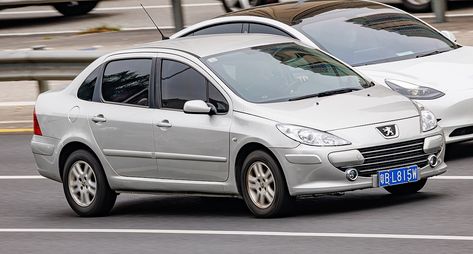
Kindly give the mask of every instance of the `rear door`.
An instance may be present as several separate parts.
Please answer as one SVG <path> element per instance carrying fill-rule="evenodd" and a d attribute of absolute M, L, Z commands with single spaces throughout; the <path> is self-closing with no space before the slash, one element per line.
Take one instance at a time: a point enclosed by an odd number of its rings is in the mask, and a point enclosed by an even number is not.
<path fill-rule="evenodd" d="M 189 60 L 178 56 L 162 54 L 157 68 L 161 71 L 157 81 L 157 98 L 160 108 L 154 118 L 156 129 L 156 153 L 160 178 L 189 180 L 224 181 L 228 178 L 229 153 L 229 133 L 231 121 L 231 111 L 229 107 L 229 98 L 222 89 L 217 86 L 211 81 L 211 77 L 196 64 Z M 214 115 L 202 114 L 188 114 L 183 112 L 183 104 L 189 100 L 202 100 L 212 104 L 217 108 L 218 114 Z"/>
<path fill-rule="evenodd" d="M 151 108 L 154 101 L 151 95 L 154 89 L 149 85 L 154 83 L 153 73 L 155 62 L 155 54 L 147 53 L 136 53 L 132 54 L 112 56 L 104 65 L 99 80 L 94 99 L 97 103 L 89 109 L 89 123 L 97 143 L 111 166 L 117 173 L 124 176 L 151 177 L 157 176 L 157 164 L 154 156 L 153 117 L 155 110 Z"/>

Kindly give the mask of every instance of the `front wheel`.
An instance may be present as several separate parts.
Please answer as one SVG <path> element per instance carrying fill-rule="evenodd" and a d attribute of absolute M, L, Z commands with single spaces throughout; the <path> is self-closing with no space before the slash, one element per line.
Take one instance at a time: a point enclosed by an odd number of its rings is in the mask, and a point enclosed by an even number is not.
<path fill-rule="evenodd" d="M 109 187 L 106 176 L 98 159 L 89 152 L 85 150 L 77 150 L 70 155 L 66 161 L 63 176 L 63 187 L 67 201 L 72 209 L 80 216 L 86 217 L 103 216 L 108 214 L 113 207 L 117 194 Z"/>
<path fill-rule="evenodd" d="M 427 179 L 423 179 L 416 182 L 398 185 L 393 186 L 385 187 L 386 190 L 392 194 L 397 195 L 407 195 L 416 193 L 422 189 L 425 185 L 427 181 Z"/>
<path fill-rule="evenodd" d="M 98 3 L 98 1 L 72 1 L 74 2 L 70 2 L 58 3 L 54 5 L 53 5 L 56 10 L 65 16 L 75 16 L 84 15 L 88 13 L 94 9 Z"/>
<path fill-rule="evenodd" d="M 248 155 L 243 164 L 243 168 L 241 172 L 241 190 L 243 198 L 247 206 L 253 214 L 257 217 L 265 218 L 282 216 L 288 213 L 294 199 L 289 194 L 285 180 L 281 169 L 278 163 L 266 152 L 257 150 Z"/>

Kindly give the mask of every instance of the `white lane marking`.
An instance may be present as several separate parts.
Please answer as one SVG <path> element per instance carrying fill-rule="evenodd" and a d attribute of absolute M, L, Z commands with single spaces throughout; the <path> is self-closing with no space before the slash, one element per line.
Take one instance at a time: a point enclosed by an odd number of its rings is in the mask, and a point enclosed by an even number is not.
<path fill-rule="evenodd" d="M 432 177 L 432 179 L 443 180 L 473 180 L 473 176 L 434 176 L 436 177 Z"/>
<path fill-rule="evenodd" d="M 30 32 L 8 33 L 0 33 L 0 37 L 27 36 L 48 35 L 78 34 L 84 32 L 84 30 L 64 30 L 62 31 L 48 31 Z M 148 26 L 146 27 L 136 27 L 124 28 L 120 28 L 120 31 L 139 31 L 156 30 L 156 28 L 154 27 Z M 171 29 L 175 29 L 175 27 L 173 26 L 160 26 L 160 29 L 165 29 L 163 30 Z"/>
<path fill-rule="evenodd" d="M 0 176 L 0 180 L 17 180 L 28 179 L 26 180 L 33 179 L 46 179 L 45 177 L 38 175 L 25 175 L 21 176 L 15 175 L 17 176 L 11 175 L 13 176 Z"/>
<path fill-rule="evenodd" d="M 247 236 L 274 236 L 297 237 L 324 237 L 347 238 L 366 238 L 389 239 L 427 240 L 446 240 L 469 241 L 473 241 L 473 236 L 449 235 L 432 235 L 410 234 L 376 234 L 354 233 L 327 233 L 305 232 L 292 232 L 270 231 L 237 231 L 215 230 L 177 230 L 155 229 L 99 229 L 59 228 L 0 228 L 0 233 L 124 233 L 147 234 L 168 234 L 201 235 L 224 235 Z"/>
<path fill-rule="evenodd" d="M 17 124 L 28 123 L 32 123 L 32 120 L 18 120 L 16 121 L 0 121 L 0 124 Z"/>
<path fill-rule="evenodd" d="M 446 14 L 447 19 L 448 18 L 461 17 L 473 17 L 473 14 L 471 13 L 459 13 L 455 14 Z M 414 15 L 418 18 L 422 18 L 420 19 L 427 18 L 435 18 L 436 16 L 432 14 L 421 14 L 419 15 Z"/>
<path fill-rule="evenodd" d="M 57 13 L 57 11 L 53 10 L 38 10 L 34 11 L 12 11 L 0 12 L 0 15 L 19 15 L 34 14 L 38 14 Z M 123 7 L 109 7 L 97 8 L 92 12 L 107 12 L 111 11 L 130 10 L 142 10 L 141 6 L 125 6 Z M 187 4 L 182 4 L 182 7 L 190 7 L 188 8 L 197 7 L 205 7 L 218 6 L 222 6 L 222 4 L 217 2 L 215 3 L 209 3 Z M 145 6 L 146 10 L 153 9 L 167 9 L 172 8 L 172 5 L 151 5 L 149 6 Z"/>
<path fill-rule="evenodd" d="M 35 101 L 13 101 L 9 102 L 0 102 L 0 107 L 4 107 L 19 106 L 33 106 L 35 105 Z"/>
<path fill-rule="evenodd" d="M 79 30 L 64 30 L 62 31 L 57 31 L 39 32 L 30 32 L 12 33 L 0 33 L 0 37 L 15 36 L 23 36 L 42 35 L 47 35 L 66 34 L 72 34 L 82 32 Z"/>

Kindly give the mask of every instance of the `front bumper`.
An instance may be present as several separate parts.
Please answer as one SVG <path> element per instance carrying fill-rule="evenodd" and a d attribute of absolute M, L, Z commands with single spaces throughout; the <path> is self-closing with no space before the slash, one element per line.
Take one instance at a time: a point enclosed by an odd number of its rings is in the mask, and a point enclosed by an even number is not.
<path fill-rule="evenodd" d="M 362 163 L 363 157 L 357 148 L 370 146 L 387 145 L 422 138 L 424 141 L 424 152 L 427 154 L 433 154 L 437 155 L 439 162 L 437 166 L 432 167 L 428 164 L 419 168 L 419 173 L 421 178 L 425 178 L 441 174 L 445 172 L 447 166 L 444 161 L 445 147 L 444 137 L 440 128 L 436 129 L 419 137 L 418 135 L 396 141 L 383 139 L 381 143 L 371 140 L 371 144 L 356 145 L 337 147 L 317 147 L 304 145 L 300 145 L 295 148 L 273 148 L 272 150 L 280 162 L 284 172 L 290 195 L 294 196 L 320 194 L 343 192 L 361 189 L 378 187 L 377 173 L 373 172 L 368 175 L 361 175 L 354 181 L 348 180 L 341 166 L 355 163 Z M 340 155 L 335 167 L 332 158 L 334 153 Z M 343 138 L 346 136 L 337 134 Z"/>

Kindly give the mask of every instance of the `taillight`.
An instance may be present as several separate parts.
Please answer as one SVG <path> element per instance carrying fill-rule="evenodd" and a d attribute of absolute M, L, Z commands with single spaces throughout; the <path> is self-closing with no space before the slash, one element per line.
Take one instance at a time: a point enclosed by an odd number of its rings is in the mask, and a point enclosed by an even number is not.
<path fill-rule="evenodd" d="M 33 116 L 33 123 L 34 135 L 42 136 L 42 132 L 40 128 L 39 121 L 38 123 L 37 116 L 35 111 L 34 109 Z"/>

